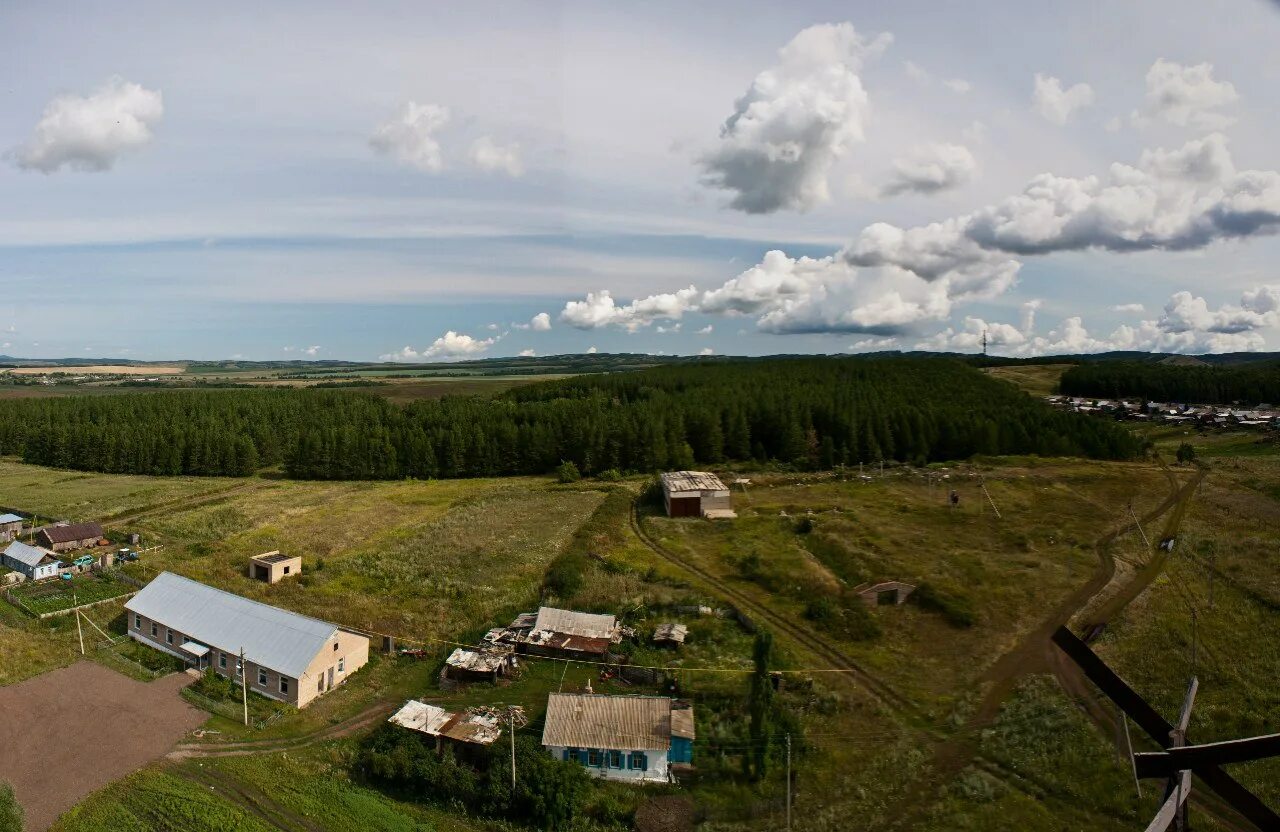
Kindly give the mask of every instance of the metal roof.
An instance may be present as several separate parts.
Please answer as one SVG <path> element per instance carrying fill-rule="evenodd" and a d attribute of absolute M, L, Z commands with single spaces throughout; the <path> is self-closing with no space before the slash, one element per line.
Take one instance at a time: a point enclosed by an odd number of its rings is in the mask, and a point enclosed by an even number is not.
<path fill-rule="evenodd" d="M 542 742 L 544 746 L 622 750 L 666 751 L 670 749 L 672 700 L 666 697 L 551 693 L 549 697 Z"/>
<path fill-rule="evenodd" d="M 0 514 L 0 524 L 5 524 L 17 522 L 21 522 L 25 519 L 20 516 L 12 513 Z"/>
<path fill-rule="evenodd" d="M 696 738 L 693 711 L 691 704 L 683 707 L 673 707 L 671 715 L 671 732 L 673 736 L 685 738 L 692 740 Z"/>
<path fill-rule="evenodd" d="M 500 721 L 495 714 L 483 709 L 471 709 L 464 713 L 454 713 L 417 700 L 409 700 L 402 708 L 389 718 L 388 722 L 433 736 L 441 736 L 455 740 L 483 745 L 492 744 L 501 734 Z"/>
<path fill-rule="evenodd" d="M 321 650 L 326 649 L 337 633 L 336 625 L 268 605 L 212 587 L 169 572 L 163 572 L 125 604 L 127 609 L 174 629 L 193 639 L 227 651 L 245 650 L 246 660 L 298 679 Z"/>
<path fill-rule="evenodd" d="M 97 523 L 83 523 L 47 526 L 40 529 L 52 543 L 64 543 L 103 537 L 103 526 Z"/>
<path fill-rule="evenodd" d="M 13 541 L 4 551 L 5 556 L 31 567 L 37 566 L 47 557 L 53 557 L 52 553 L 42 548 L 31 546 L 20 541 Z"/>
<path fill-rule="evenodd" d="M 677 493 L 711 491 L 727 491 L 728 489 L 720 479 L 712 473 L 696 471 L 678 471 L 661 473 L 661 480 L 668 493 Z"/>
<path fill-rule="evenodd" d="M 593 638 L 613 639 L 617 634 L 617 620 L 613 615 L 593 614 L 546 607 L 540 607 L 533 628 L 533 632 L 548 631 L 554 633 Z"/>

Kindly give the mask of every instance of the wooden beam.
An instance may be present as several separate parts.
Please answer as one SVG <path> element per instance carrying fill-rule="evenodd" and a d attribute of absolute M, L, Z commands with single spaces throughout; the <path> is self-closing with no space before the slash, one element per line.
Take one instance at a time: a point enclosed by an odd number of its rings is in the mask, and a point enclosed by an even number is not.
<path fill-rule="evenodd" d="M 1179 770 L 1188 769 L 1198 773 L 1201 768 L 1250 761 L 1265 758 L 1280 756 L 1280 733 L 1256 737 L 1174 748 L 1159 752 L 1140 752 L 1133 755 L 1139 778 L 1169 777 Z"/>
<path fill-rule="evenodd" d="M 1173 822 L 1189 796 L 1191 783 L 1190 772 L 1184 770 L 1179 778 L 1178 785 L 1169 796 L 1146 829 L 1146 832 L 1165 832 Z"/>

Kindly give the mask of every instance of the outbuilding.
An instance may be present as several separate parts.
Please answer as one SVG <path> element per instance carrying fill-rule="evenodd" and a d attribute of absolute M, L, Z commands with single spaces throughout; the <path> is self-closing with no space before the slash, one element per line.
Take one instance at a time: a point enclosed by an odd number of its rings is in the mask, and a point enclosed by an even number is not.
<path fill-rule="evenodd" d="M 500 648 L 496 646 L 476 649 L 456 648 L 446 660 L 443 672 L 444 678 L 464 682 L 485 682 L 496 683 L 500 677 L 505 677 L 514 667 L 514 658 L 511 647 Z"/>
<path fill-rule="evenodd" d="M 899 581 L 886 581 L 876 583 L 862 584 L 853 590 L 866 606 L 886 606 L 903 604 L 916 589 L 914 585 Z"/>
<path fill-rule="evenodd" d="M 300 555 L 284 555 L 277 550 L 250 557 L 249 577 L 270 584 L 276 583 L 284 578 L 302 574 L 302 560 Z"/>
<path fill-rule="evenodd" d="M 63 552 L 97 545 L 104 535 L 103 527 L 99 523 L 91 522 L 87 523 L 64 523 L 43 527 L 36 532 L 36 539 L 39 544 L 55 552 Z"/>
<path fill-rule="evenodd" d="M 707 517 L 713 519 L 736 517 L 732 509 L 730 491 L 716 475 L 696 470 L 661 473 L 664 505 L 668 517 Z"/>
<path fill-rule="evenodd" d="M 21 532 L 24 520 L 21 516 L 11 513 L 4 513 L 0 515 L 0 542 L 6 542 L 14 540 L 18 537 Z"/>
<path fill-rule="evenodd" d="M 239 683 L 246 673 L 248 687 L 262 695 L 301 707 L 340 684 L 368 661 L 369 639 L 329 623 L 240 596 L 164 571 L 125 604 L 130 638 L 186 661 L 189 666 L 202 670 L 209 668 Z"/>
<path fill-rule="evenodd" d="M 437 752 L 448 745 L 465 756 L 474 756 L 479 759 L 478 752 L 491 745 L 502 735 L 502 721 L 496 711 L 481 707 L 473 708 L 461 713 L 451 712 L 439 707 L 416 700 L 410 700 L 387 720 L 393 724 L 435 738 Z"/>
<path fill-rule="evenodd" d="M 694 736 L 692 707 L 667 697 L 554 693 L 549 696 L 542 743 L 553 757 L 579 763 L 595 776 L 607 779 L 636 782 L 666 782 L 671 780 L 671 763 L 691 763 Z"/>
<path fill-rule="evenodd" d="M 18 541 L 12 541 L 0 556 L 4 566 L 22 574 L 29 580 L 42 580 L 56 576 L 63 565 L 51 551 Z"/>
<path fill-rule="evenodd" d="M 593 614 L 547 607 L 541 607 L 528 634 L 518 644 L 519 649 L 530 654 L 563 658 L 602 658 L 612 645 L 621 642 L 621 628 L 615 616 L 602 614 Z"/>

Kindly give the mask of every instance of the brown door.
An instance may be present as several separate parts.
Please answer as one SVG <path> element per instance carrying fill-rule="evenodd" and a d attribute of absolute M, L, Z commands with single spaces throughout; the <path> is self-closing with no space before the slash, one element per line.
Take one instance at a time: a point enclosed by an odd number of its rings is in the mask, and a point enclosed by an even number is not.
<path fill-rule="evenodd" d="M 330 667 L 327 672 L 327 687 L 332 688 L 334 684 L 334 677 L 335 671 L 333 667 Z"/>

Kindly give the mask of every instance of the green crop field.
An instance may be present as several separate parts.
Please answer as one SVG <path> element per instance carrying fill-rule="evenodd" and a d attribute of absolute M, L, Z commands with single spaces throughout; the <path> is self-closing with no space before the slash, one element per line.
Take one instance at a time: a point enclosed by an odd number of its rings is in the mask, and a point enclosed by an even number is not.
<path fill-rule="evenodd" d="M 67 610 L 79 605 L 84 605 L 119 597 L 137 591 L 135 586 L 110 574 L 86 574 L 74 576 L 71 580 L 54 579 L 37 584 L 31 583 L 21 584 L 9 590 L 10 596 L 24 609 L 34 615 L 39 615 Z"/>

